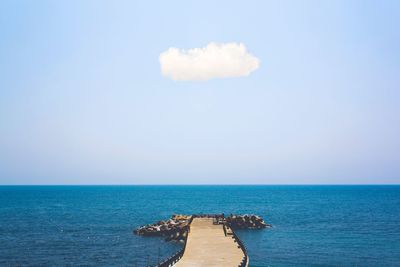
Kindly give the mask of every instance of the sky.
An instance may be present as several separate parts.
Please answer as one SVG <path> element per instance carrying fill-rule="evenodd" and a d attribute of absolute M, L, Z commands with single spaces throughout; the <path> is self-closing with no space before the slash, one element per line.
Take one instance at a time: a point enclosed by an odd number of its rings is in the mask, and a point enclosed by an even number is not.
<path fill-rule="evenodd" d="M 387 184 L 400 183 L 400 1 L 120 1 L 6 1 L 0 1 L 0 184 Z M 174 71 L 201 68 L 185 57 L 189 51 L 204 51 L 210 43 L 222 47 L 228 44 L 243 45 L 254 61 L 245 72 L 221 74 L 217 68 L 208 76 L 173 76 Z M 185 58 L 182 65 L 170 64 L 168 70 L 161 72 L 161 54 L 172 51 Z"/>

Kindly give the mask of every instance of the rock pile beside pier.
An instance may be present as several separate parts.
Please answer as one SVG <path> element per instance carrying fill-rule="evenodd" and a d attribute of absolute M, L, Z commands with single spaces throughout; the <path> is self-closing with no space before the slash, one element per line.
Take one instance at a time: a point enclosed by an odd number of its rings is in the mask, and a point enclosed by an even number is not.
<path fill-rule="evenodd" d="M 266 223 L 265 222 L 260 216 L 254 215 L 249 215 L 245 214 L 247 215 L 231 215 L 228 217 L 226 217 L 226 223 L 235 229 L 260 229 L 264 228 L 271 227 L 271 225 Z"/>
<path fill-rule="evenodd" d="M 225 217 L 224 214 L 212 214 L 186 215 L 177 215 L 173 214 L 171 218 L 165 221 L 160 221 L 156 223 L 147 225 L 141 226 L 134 230 L 134 234 L 144 236 L 165 236 L 167 241 L 175 240 L 176 241 L 184 241 L 188 233 L 190 220 L 192 217 L 203 218 L 214 218 L 214 224 L 225 224 L 234 229 L 261 229 L 271 227 L 271 225 L 266 223 L 260 216 L 254 215 L 230 215 L 229 217 Z"/>
<path fill-rule="evenodd" d="M 165 221 L 160 221 L 156 223 L 147 225 L 141 226 L 134 230 L 134 234 L 145 236 L 165 236 L 167 241 L 174 240 L 179 241 L 184 240 L 187 234 L 188 226 L 191 216 L 183 215 L 176 215 L 174 214 L 169 220 Z"/>

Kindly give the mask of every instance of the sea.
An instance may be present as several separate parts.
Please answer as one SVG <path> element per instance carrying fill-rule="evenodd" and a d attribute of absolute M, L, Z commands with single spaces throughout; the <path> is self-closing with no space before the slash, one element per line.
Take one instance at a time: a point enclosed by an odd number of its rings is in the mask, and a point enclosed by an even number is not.
<path fill-rule="evenodd" d="M 272 228 L 260 230 L 241 230 L 236 232 L 247 248 L 251 267 L 264 266 L 400 266 L 400 186 L 379 185 L 349 186 L 277 186 L 252 186 L 248 185 L 222 186 L 201 186 L 171 185 L 167 186 L 0 186 L 0 266 L 153 266 L 182 248 L 182 243 L 168 242 L 161 237 L 145 237 L 133 235 L 133 230 L 139 226 L 167 219 L 173 214 L 208 214 L 212 213 L 237 214 L 254 214 L 262 216 L 266 222 L 272 224 Z"/>

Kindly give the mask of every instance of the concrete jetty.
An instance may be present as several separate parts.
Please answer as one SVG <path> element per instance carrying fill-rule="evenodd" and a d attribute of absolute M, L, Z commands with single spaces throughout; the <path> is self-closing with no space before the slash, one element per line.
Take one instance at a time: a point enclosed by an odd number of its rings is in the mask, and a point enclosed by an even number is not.
<path fill-rule="evenodd" d="M 235 233 L 233 229 L 263 229 L 272 226 L 264 221 L 262 217 L 252 214 L 236 215 L 238 214 L 231 214 L 227 217 L 223 214 L 206 214 L 178 215 L 174 214 L 169 220 L 140 226 L 133 231 L 135 234 L 143 236 L 163 236 L 169 241 L 179 241 L 184 242 L 184 247 L 167 258 L 158 263 L 155 267 L 169 267 L 173 266 L 184 267 L 209 266 L 217 266 L 248 267 L 249 259 L 245 246 Z"/>
<path fill-rule="evenodd" d="M 248 266 L 248 258 L 244 249 L 240 246 L 238 238 L 234 234 L 232 230 L 221 224 L 213 224 L 213 218 L 193 218 L 193 219 L 190 225 L 190 229 L 183 254 L 179 261 L 173 266 L 180 267 L 214 266 L 225 266 L 227 267 Z"/>

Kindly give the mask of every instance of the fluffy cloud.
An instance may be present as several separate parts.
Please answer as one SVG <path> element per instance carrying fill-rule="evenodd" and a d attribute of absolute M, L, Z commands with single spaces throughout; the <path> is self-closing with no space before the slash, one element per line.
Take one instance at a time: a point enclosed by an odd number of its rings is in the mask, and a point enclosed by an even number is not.
<path fill-rule="evenodd" d="M 183 50 L 176 48 L 170 48 L 166 51 L 160 54 L 159 58 L 161 67 L 161 71 L 163 75 L 174 80 L 207 80 L 217 78 L 237 77 L 246 76 L 258 68 L 260 63 L 259 59 L 247 52 L 245 45 L 241 43 L 226 43 L 224 44 L 210 43 L 205 47 L 201 48 L 195 48 L 187 50 Z"/>

